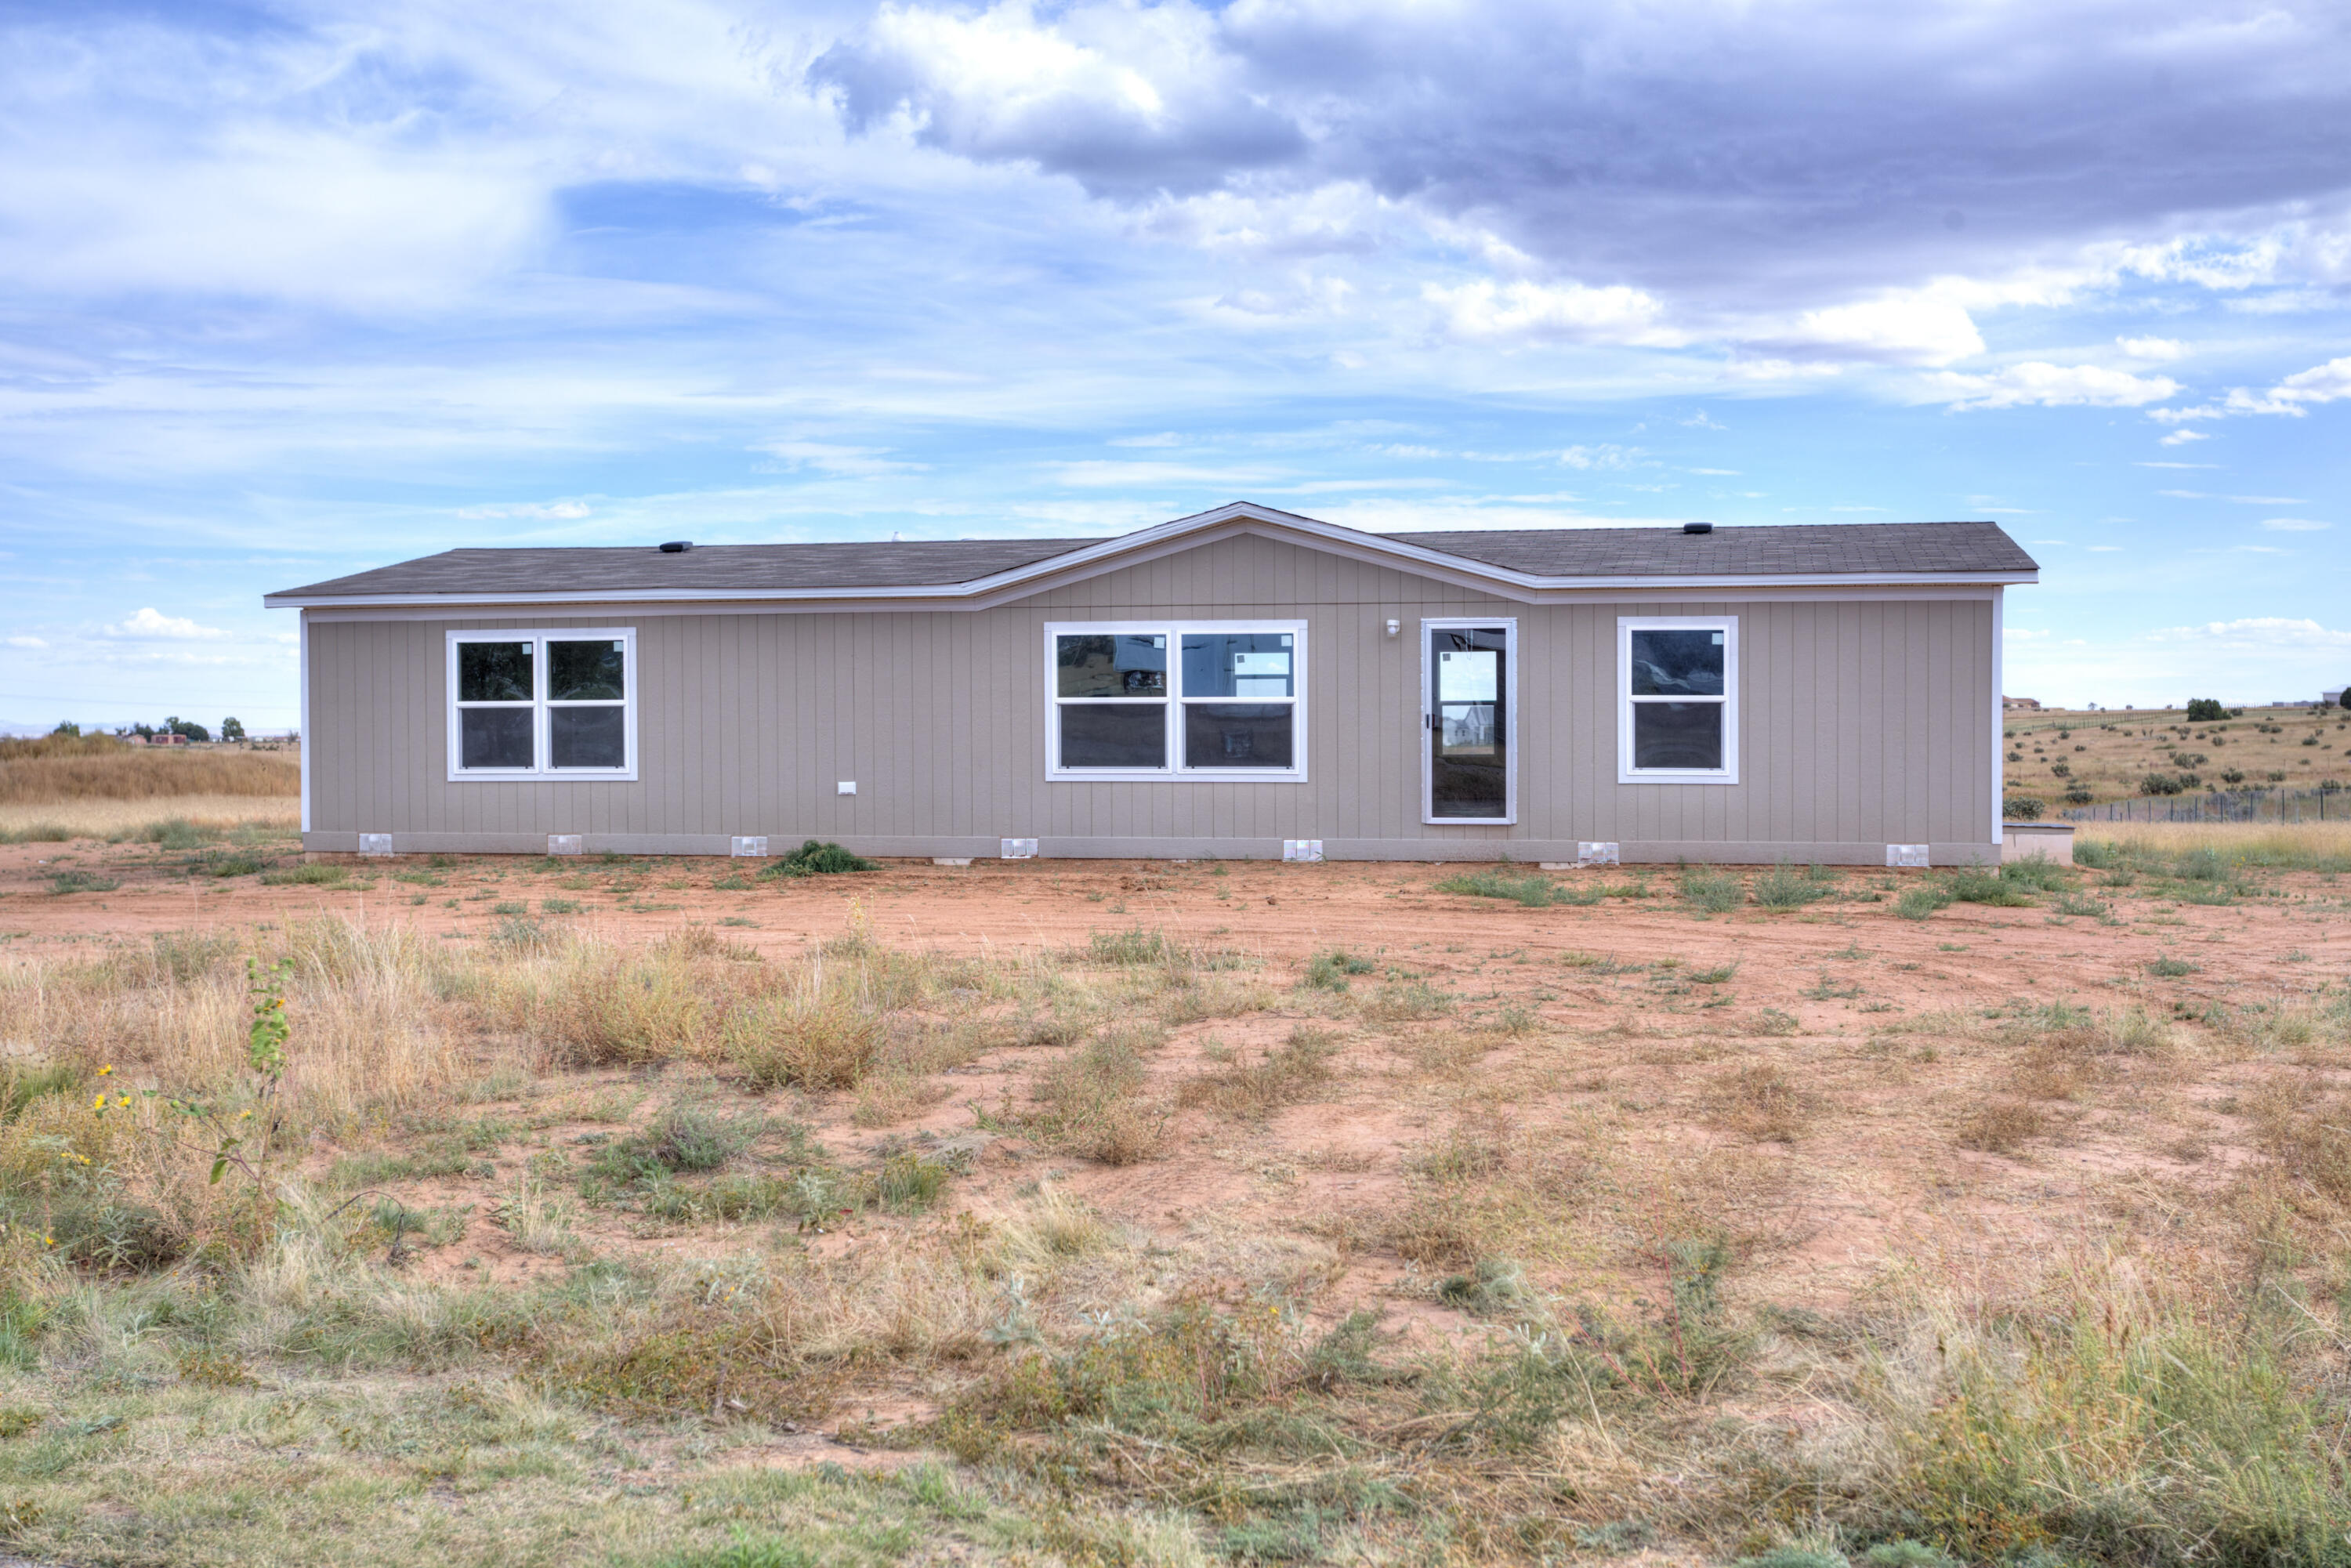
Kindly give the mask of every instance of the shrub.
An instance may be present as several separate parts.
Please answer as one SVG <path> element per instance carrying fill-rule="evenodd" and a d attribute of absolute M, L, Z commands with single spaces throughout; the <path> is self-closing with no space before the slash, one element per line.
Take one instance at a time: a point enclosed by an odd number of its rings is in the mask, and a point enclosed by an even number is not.
<path fill-rule="evenodd" d="M 1350 977 L 1373 973 L 1375 966 L 1369 961 L 1351 955 L 1342 948 L 1315 955 L 1310 961 L 1303 976 L 1303 984 L 1311 988 L 1338 991 L 1347 990 Z"/>
<path fill-rule="evenodd" d="M 262 873 L 261 880 L 265 885 L 329 885 L 341 883 L 349 879 L 349 868 L 340 863 L 313 862 Z"/>
<path fill-rule="evenodd" d="M 1951 895 L 1939 887 L 1921 883 L 1904 890 L 1897 899 L 1895 911 L 1898 917 L 1913 920 L 1925 920 L 1936 912 L 1948 907 L 1954 901 Z"/>
<path fill-rule="evenodd" d="M 2001 881 L 2022 887 L 2045 892 L 2064 890 L 2069 881 L 2065 869 L 2048 859 L 2045 855 L 2036 853 L 2019 860 L 2006 862 L 1999 869 Z"/>
<path fill-rule="evenodd" d="M 1186 1107 L 1206 1107 L 1231 1114 L 1255 1116 L 1306 1098 L 1332 1075 L 1327 1062 L 1337 1048 L 1330 1031 L 1302 1026 L 1294 1028 L 1281 1047 L 1270 1049 L 1253 1062 L 1243 1051 L 1224 1068 L 1186 1081 L 1178 1091 L 1178 1103 Z"/>
<path fill-rule="evenodd" d="M 2029 796 L 2010 796 L 2003 800 L 2003 815 L 2007 820 L 2028 821 L 2039 820 L 2046 813 L 2047 804 L 2042 798 Z"/>
<path fill-rule="evenodd" d="M 837 997 L 747 1004 L 729 1016 L 722 1029 L 722 1050 L 757 1089 L 765 1090 L 789 1085 L 811 1090 L 856 1088 L 878 1064 L 886 1037 L 882 1017 Z"/>
<path fill-rule="evenodd" d="M 2007 1155 L 2032 1138 L 2042 1135 L 2047 1129 L 2048 1116 L 2039 1108 L 2022 1101 L 2001 1099 L 1987 1103 L 1964 1117 L 1957 1129 L 1957 1140 L 1963 1148 Z"/>
<path fill-rule="evenodd" d="M 1831 895 L 1834 885 L 1822 874 L 1799 873 L 1783 861 L 1754 879 L 1750 891 L 1754 904 L 1768 909 L 1782 910 L 1795 908 Z"/>
<path fill-rule="evenodd" d="M 883 869 L 879 863 L 848 851 L 838 843 L 810 839 L 798 850 L 779 859 L 760 873 L 761 876 L 792 878 L 812 875 L 870 872 Z"/>
<path fill-rule="evenodd" d="M 1142 1098 L 1148 1074 L 1140 1040 L 1133 1030 L 1113 1030 L 1086 1045 L 1072 1056 L 1044 1070 L 1036 1082 L 1036 1108 L 1026 1119 L 1026 1129 L 1041 1143 L 1062 1152 L 1094 1158 L 1112 1165 L 1128 1165 L 1155 1156 L 1165 1146 L 1167 1113 Z"/>
<path fill-rule="evenodd" d="M 2084 783 L 2076 780 L 2066 789 L 2064 798 L 2068 803 L 2074 805 L 2088 805 L 2094 799 L 2094 792 Z"/>
<path fill-rule="evenodd" d="M 2034 902 L 2015 882 L 2005 878 L 2000 870 L 1977 866 L 1955 869 L 1944 880 L 1944 889 L 1952 902 L 1963 902 L 2000 907 L 2029 906 Z"/>
<path fill-rule="evenodd" d="M 1680 876 L 1680 893 L 1683 899 L 1696 908 L 1708 913 L 1726 913 L 1736 909 L 1743 904 L 1746 894 L 1737 876 L 1716 871 L 1709 867 L 1684 865 Z"/>
<path fill-rule="evenodd" d="M 2148 773 L 2140 779 L 2138 787 L 2139 793 L 2151 797 L 2180 795 L 2188 787 L 2179 777 L 2163 773 Z"/>
<path fill-rule="evenodd" d="M 118 880 L 78 868 L 69 868 L 49 875 L 53 894 L 63 895 L 79 893 L 100 893 L 115 891 L 120 885 Z"/>
<path fill-rule="evenodd" d="M 1509 900 L 1528 907 L 1545 907 L 1560 902 L 1559 888 L 1551 879 L 1531 873 L 1513 873 L 1503 870 L 1485 870 L 1447 878 L 1433 884 L 1436 890 L 1458 894 Z"/>
<path fill-rule="evenodd" d="M 1138 925 L 1125 932 L 1092 932 L 1085 956 L 1089 962 L 1106 967 L 1138 967 L 1181 962 L 1184 956 L 1184 949 L 1160 931 L 1144 931 Z"/>
<path fill-rule="evenodd" d="M 2189 723 L 2220 721 L 2229 717 L 2228 712 L 2217 699 L 2189 699 L 2186 711 L 2186 718 Z"/>

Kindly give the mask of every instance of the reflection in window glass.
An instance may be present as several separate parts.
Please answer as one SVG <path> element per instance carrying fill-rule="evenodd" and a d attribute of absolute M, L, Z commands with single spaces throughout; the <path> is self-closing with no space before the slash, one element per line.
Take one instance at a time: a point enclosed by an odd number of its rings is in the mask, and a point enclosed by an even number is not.
<path fill-rule="evenodd" d="M 552 768 L 621 768 L 625 766 L 625 710 L 621 706 L 556 707 L 549 710 L 549 739 Z"/>
<path fill-rule="evenodd" d="M 1063 697 L 1165 697 L 1167 687 L 1166 637 L 1163 634 L 1084 634 L 1056 637 L 1057 693 Z"/>
<path fill-rule="evenodd" d="M 534 766 L 533 709 L 494 707 L 460 709 L 461 766 L 467 768 L 530 768 Z"/>
<path fill-rule="evenodd" d="M 534 700 L 531 643 L 470 643 L 458 644 L 458 700 L 462 702 L 501 702 Z"/>
<path fill-rule="evenodd" d="M 1293 634 L 1270 632 L 1186 633 L 1182 636 L 1182 691 L 1185 698 L 1215 697 L 1271 698 L 1293 696 Z"/>
<path fill-rule="evenodd" d="M 1290 768 L 1293 765 L 1293 708 L 1287 704 L 1186 703 L 1184 716 L 1186 767 L 1196 768 Z"/>
<path fill-rule="evenodd" d="M 1061 765 L 1065 768 L 1162 768 L 1166 766 L 1165 745 L 1166 704 L 1161 703 L 1064 703 L 1058 707 Z"/>
<path fill-rule="evenodd" d="M 624 643 L 617 641 L 552 642 L 549 644 L 549 699 L 555 701 L 620 701 L 625 696 L 625 670 Z"/>
<path fill-rule="evenodd" d="M 1630 689 L 1633 695 L 1695 696 L 1724 695 L 1725 634 L 1722 630 L 1635 630 L 1631 632 Z"/>
<path fill-rule="evenodd" d="M 1724 709 L 1722 704 L 1708 702 L 1652 702 L 1633 704 L 1633 735 L 1634 768 L 1642 768 L 1717 770 L 1723 767 L 1722 728 Z"/>

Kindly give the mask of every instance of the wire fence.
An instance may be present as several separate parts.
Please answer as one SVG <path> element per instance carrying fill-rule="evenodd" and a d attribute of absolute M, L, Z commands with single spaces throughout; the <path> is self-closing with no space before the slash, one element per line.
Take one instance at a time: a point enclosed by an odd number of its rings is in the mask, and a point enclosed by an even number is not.
<path fill-rule="evenodd" d="M 2351 792 L 2336 784 L 2307 789 L 2267 789 L 2220 790 L 2171 797 L 2143 797 L 2064 810 L 2057 820 L 2072 821 L 2111 821 L 2220 823 L 2232 822 L 2291 824 L 2303 821 L 2351 821 Z"/>

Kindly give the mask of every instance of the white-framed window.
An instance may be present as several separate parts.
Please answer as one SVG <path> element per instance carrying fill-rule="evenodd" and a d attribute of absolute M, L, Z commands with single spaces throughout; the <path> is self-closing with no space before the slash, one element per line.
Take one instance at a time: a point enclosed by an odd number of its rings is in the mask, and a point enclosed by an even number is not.
<path fill-rule="evenodd" d="M 1048 778 L 1059 779 L 1165 779 L 1205 780 L 1298 781 L 1306 779 L 1305 622 L 1253 621 L 1051 623 L 1045 627 Z"/>
<path fill-rule="evenodd" d="M 448 776 L 451 780 L 575 779 L 635 779 L 637 764 L 636 712 L 637 664 L 632 628 L 454 632 L 447 632 Z"/>
<path fill-rule="evenodd" d="M 1620 617 L 1618 621 L 1619 783 L 1736 783 L 1738 779 L 1738 618 L 1717 617 Z"/>

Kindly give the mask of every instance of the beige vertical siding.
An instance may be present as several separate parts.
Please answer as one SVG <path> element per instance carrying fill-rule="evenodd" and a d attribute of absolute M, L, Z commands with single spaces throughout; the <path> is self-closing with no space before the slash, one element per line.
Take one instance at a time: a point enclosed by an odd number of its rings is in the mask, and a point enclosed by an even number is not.
<path fill-rule="evenodd" d="M 1639 598 L 1533 607 L 1277 540 L 1244 535 L 1159 559 L 991 610 L 860 613 L 648 613 L 614 611 L 487 620 L 321 621 L 310 630 L 314 848 L 351 848 L 359 831 L 392 831 L 402 849 L 542 849 L 547 833 L 582 833 L 593 848 L 723 853 L 729 834 L 834 838 L 876 853 L 993 854 L 1001 837 L 1038 837 L 1050 853 L 1270 853 L 1283 839 L 1322 839 L 1331 855 L 1569 858 L 1577 841 L 1618 841 L 1629 858 L 1876 860 L 1886 842 L 1930 842 L 1942 859 L 1965 859 L 1991 843 L 1991 612 L 1988 598 L 1825 597 L 1785 601 Z M 1048 782 L 1044 776 L 1043 624 L 1058 621 L 1261 616 L 1308 622 L 1309 782 Z M 638 782 L 450 782 L 446 778 L 445 631 L 634 624 L 640 665 Z M 1734 786 L 1616 784 L 1615 619 L 1621 614 L 1716 614 L 1740 618 L 1740 782 Z M 1519 821 L 1509 827 L 1422 823 L 1417 622 L 1425 616 L 1515 617 L 1520 628 Z"/>

